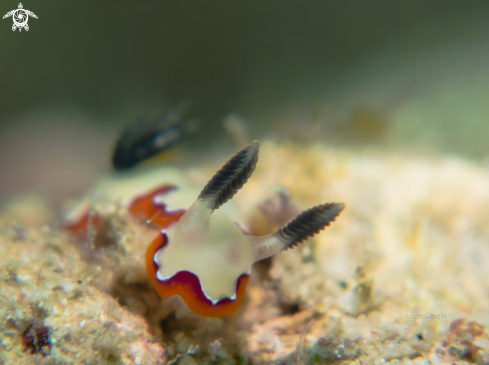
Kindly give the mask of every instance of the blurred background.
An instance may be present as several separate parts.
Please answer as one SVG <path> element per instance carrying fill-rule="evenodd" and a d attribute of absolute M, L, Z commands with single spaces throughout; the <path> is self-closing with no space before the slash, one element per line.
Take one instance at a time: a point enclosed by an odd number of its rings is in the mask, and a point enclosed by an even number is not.
<path fill-rule="evenodd" d="M 225 117 L 232 113 L 251 138 L 274 138 L 307 144 L 319 141 L 328 144 L 398 148 L 429 153 L 455 154 L 477 161 L 485 161 L 489 153 L 489 3 L 453 1 L 274 1 L 118 1 L 24 1 L 23 6 L 37 15 L 38 19 L 29 19 L 30 31 L 12 31 L 12 18 L 2 19 L 0 25 L 0 203 L 31 191 L 44 194 L 55 203 L 84 191 L 109 164 L 109 156 L 115 138 L 123 126 L 138 118 L 159 113 L 169 107 L 184 102 L 190 103 L 190 115 L 200 118 L 200 129 L 190 144 L 195 152 L 230 147 L 232 139 L 224 126 Z M 18 7 L 17 1 L 6 0 L 0 4 L 2 15 Z"/>

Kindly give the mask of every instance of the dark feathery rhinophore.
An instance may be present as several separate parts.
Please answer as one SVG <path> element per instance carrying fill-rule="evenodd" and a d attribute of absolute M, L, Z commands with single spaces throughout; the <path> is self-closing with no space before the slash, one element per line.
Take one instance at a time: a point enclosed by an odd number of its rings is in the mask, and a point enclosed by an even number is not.
<path fill-rule="evenodd" d="M 190 134 L 195 131 L 197 124 L 197 120 L 182 120 L 183 111 L 181 107 L 170 110 L 160 117 L 152 119 L 141 119 L 131 124 L 125 128 L 116 142 L 112 156 L 112 164 L 115 170 L 126 170 L 153 156 L 178 144 Z"/>
<path fill-rule="evenodd" d="M 345 208 L 345 204 L 341 203 L 325 203 L 306 210 L 301 213 L 284 227 L 279 230 L 276 234 L 282 241 L 286 243 L 285 249 L 292 248 L 296 246 L 307 238 L 312 237 L 320 231 L 330 225 L 341 212 Z"/>
<path fill-rule="evenodd" d="M 219 208 L 223 204 L 233 197 L 243 186 L 248 180 L 255 169 L 258 159 L 258 155 L 260 143 L 255 140 L 249 145 L 236 153 L 211 179 L 202 190 L 198 198 L 203 200 L 212 199 L 212 204 L 211 209 L 214 210 Z"/>

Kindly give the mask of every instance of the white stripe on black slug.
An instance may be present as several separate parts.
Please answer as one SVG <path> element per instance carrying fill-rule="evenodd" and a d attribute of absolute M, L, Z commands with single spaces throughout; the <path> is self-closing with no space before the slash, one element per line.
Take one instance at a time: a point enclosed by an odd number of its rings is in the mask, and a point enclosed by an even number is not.
<path fill-rule="evenodd" d="M 182 142 L 192 131 L 192 127 L 195 123 L 191 121 L 182 121 L 183 107 L 176 107 L 159 117 L 154 119 L 148 118 L 139 120 L 125 128 L 117 140 L 112 155 L 112 164 L 115 170 L 123 170 L 128 169 L 151 157 L 164 150 L 169 149 Z"/>

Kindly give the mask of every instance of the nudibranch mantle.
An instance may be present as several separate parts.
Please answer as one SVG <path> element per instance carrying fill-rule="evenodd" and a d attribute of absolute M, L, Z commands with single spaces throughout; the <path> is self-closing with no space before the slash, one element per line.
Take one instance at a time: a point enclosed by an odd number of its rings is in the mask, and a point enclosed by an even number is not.
<path fill-rule="evenodd" d="M 177 296 L 181 298 L 188 309 L 181 308 L 177 308 L 177 316 L 180 317 L 179 312 L 186 313 L 189 309 L 194 313 L 203 316 L 211 317 L 232 315 L 238 309 L 245 292 L 246 286 L 249 280 L 249 274 L 240 275 L 235 284 L 235 294 L 231 297 L 226 297 L 217 301 L 213 300 L 208 297 L 198 276 L 191 272 L 187 271 L 180 271 L 170 277 L 160 280 L 157 273 L 159 269 L 158 264 L 154 262 L 155 253 L 165 248 L 168 242 L 168 236 L 162 231 L 153 241 L 148 249 L 146 257 L 146 263 L 149 280 L 161 297 L 166 298 Z"/>
<path fill-rule="evenodd" d="M 252 265 L 255 259 L 252 247 L 247 241 L 240 228 L 226 216 L 216 211 L 209 225 L 201 230 L 181 230 L 187 225 L 177 224 L 170 227 L 165 232 L 167 236 L 171 238 L 166 246 L 158 250 L 154 255 L 153 260 L 159 268 L 156 274 L 158 280 L 163 281 L 170 278 L 180 271 L 189 271 L 198 277 L 206 297 L 214 303 L 223 298 L 236 299 L 236 279 L 244 274 L 250 274 Z"/>
<path fill-rule="evenodd" d="M 166 194 L 164 201 L 167 206 L 173 208 L 178 208 L 187 206 L 192 203 L 193 199 L 191 194 L 199 191 L 195 187 L 190 185 L 186 176 L 176 168 L 170 167 L 165 168 L 147 169 L 137 173 L 131 172 L 123 172 L 109 173 L 101 177 L 97 182 L 94 188 L 86 194 L 70 209 L 65 217 L 65 224 L 75 223 L 92 207 L 105 202 L 116 203 L 128 208 L 134 200 L 138 197 L 147 195 L 147 193 L 166 186 L 170 186 L 175 188 L 170 194 Z M 162 186 L 161 180 L 169 182 L 170 183 Z M 154 197 L 159 200 L 159 195 Z"/>
<path fill-rule="evenodd" d="M 76 232 L 84 232 L 89 224 L 88 217 L 95 206 L 101 213 L 106 213 L 105 209 L 112 210 L 115 204 L 130 210 L 133 215 L 139 216 L 134 210 L 136 201 L 140 198 L 150 198 L 151 202 L 146 203 L 144 207 L 151 206 L 152 209 L 170 213 L 178 211 L 183 211 L 192 204 L 200 190 L 198 183 L 182 170 L 175 167 L 168 166 L 166 167 L 140 169 L 136 171 L 119 172 L 108 173 L 100 177 L 94 187 L 72 205 L 65 215 L 63 225 L 66 229 Z M 227 215 L 241 224 L 243 220 L 239 210 L 235 203 L 225 207 Z M 148 218 L 148 223 L 152 223 L 150 218 L 143 215 L 140 218 Z M 155 225 L 161 228 L 166 228 L 166 226 Z"/>

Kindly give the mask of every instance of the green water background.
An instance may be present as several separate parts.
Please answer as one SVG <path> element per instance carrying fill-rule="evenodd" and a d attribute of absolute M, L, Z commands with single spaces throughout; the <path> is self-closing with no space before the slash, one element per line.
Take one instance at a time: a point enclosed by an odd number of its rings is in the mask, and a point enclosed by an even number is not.
<path fill-rule="evenodd" d="M 211 1 L 78 1 L 68 2 L 44 0 L 24 2 L 24 7 L 36 13 L 39 19 L 29 19 L 30 31 L 11 32 L 12 18 L 0 21 L 0 170 L 3 176 L 0 183 L 0 197 L 40 186 L 51 191 L 58 180 L 67 187 L 65 196 L 84 189 L 107 164 L 107 156 L 114 136 L 123 125 L 140 116 L 157 113 L 166 107 L 184 101 L 192 102 L 191 113 L 201 119 L 201 128 L 192 145 L 197 150 L 204 150 L 210 146 L 228 144 L 229 137 L 222 125 L 227 113 L 238 113 L 250 131 L 250 138 L 276 137 L 307 144 L 313 142 L 414 148 L 460 155 L 476 161 L 485 161 L 489 151 L 489 3 L 452 1 Z M 18 7 L 15 1 L 5 1 L 0 5 L 4 13 Z"/>

